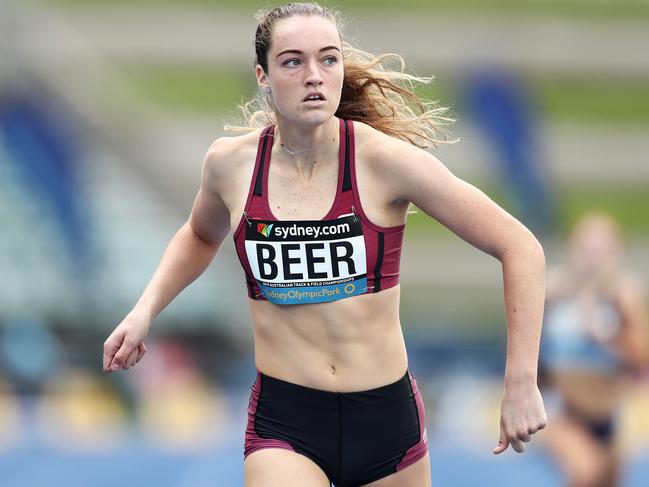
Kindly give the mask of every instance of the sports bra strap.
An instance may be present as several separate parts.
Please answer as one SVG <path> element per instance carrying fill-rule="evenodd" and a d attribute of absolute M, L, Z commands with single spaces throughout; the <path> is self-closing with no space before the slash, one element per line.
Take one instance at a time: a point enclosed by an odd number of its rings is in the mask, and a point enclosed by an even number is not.
<path fill-rule="evenodd" d="M 261 153 L 258 164 L 257 173 L 253 194 L 256 196 L 262 196 L 263 177 L 263 173 L 265 164 L 267 158 L 266 155 L 268 144 L 268 139 L 274 135 L 274 131 L 275 125 L 266 128 L 262 131 L 261 136 L 263 140 L 262 145 Z"/>
<path fill-rule="evenodd" d="M 344 192 L 348 191 L 352 189 L 351 169 L 350 158 L 351 151 L 350 142 L 350 131 L 348 121 L 344 119 L 345 145 L 344 170 L 343 183 L 341 191 Z"/>

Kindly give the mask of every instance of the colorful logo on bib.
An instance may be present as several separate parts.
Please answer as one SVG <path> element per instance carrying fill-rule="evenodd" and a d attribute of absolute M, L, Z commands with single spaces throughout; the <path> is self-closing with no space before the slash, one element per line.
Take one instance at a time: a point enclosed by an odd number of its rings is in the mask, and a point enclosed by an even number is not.
<path fill-rule="evenodd" d="M 268 224 L 258 223 L 257 226 L 257 231 L 266 237 L 269 237 L 271 231 L 273 226 L 273 224 Z"/>

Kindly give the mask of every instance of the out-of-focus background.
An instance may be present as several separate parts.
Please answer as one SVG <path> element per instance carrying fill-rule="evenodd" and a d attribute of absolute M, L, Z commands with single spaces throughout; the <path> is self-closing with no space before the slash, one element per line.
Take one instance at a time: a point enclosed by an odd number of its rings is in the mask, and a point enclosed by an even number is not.
<path fill-rule="evenodd" d="M 253 13 L 267 2 L 251 0 L 3 0 L 0 4 L 0 486 L 66 485 L 72 487 L 113 485 L 117 482 L 179 487 L 242 485 L 243 433 L 248 396 L 255 372 L 244 281 L 229 239 L 209 270 L 160 315 L 153 329 L 146 358 L 132 370 L 105 376 L 101 371 L 102 342 L 140 296 L 172 235 L 187 217 L 199 183 L 202 155 L 236 113 L 235 105 L 256 92 L 252 63 Z M 433 151 L 453 172 L 479 187 L 537 233 L 551 265 L 563 259 L 562 240 L 574 219 L 588 209 L 606 209 L 618 219 L 626 235 L 627 265 L 649 280 L 649 3 L 645 0 L 349 0 L 322 4 L 341 7 L 347 18 L 346 41 L 372 52 L 398 52 L 405 57 L 414 73 L 437 77 L 422 93 L 448 104 L 460 121 L 452 129 L 462 142 Z M 466 244 L 421 212 L 409 216 L 402 268 L 402 319 L 412 369 L 425 398 L 435 486 L 509 485 L 560 486 L 558 468 L 541 446 L 533 442 L 525 455 L 491 455 L 497 439 L 505 337 L 501 272 L 497 261 Z M 625 486 L 644 486 L 649 474 L 649 394 L 640 387 L 621 410 L 621 433 L 625 452 Z"/>

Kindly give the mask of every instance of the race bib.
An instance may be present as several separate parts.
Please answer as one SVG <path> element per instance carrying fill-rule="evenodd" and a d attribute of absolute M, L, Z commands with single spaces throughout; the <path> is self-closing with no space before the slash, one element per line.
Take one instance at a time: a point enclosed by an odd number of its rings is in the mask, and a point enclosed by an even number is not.
<path fill-rule="evenodd" d="M 264 297 L 269 301 L 279 304 L 292 304 L 325 302 L 365 293 L 367 284 L 365 245 L 361 224 L 356 217 L 351 215 L 325 221 L 278 221 L 252 220 L 246 227 L 245 251 L 254 276 Z"/>

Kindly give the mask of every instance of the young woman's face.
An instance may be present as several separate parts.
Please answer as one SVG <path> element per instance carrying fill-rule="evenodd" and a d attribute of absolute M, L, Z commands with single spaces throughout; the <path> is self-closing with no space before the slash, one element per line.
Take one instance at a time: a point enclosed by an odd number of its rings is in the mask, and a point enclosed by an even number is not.
<path fill-rule="evenodd" d="M 620 252 L 620 238 L 613 223 L 599 218 L 591 218 L 586 221 L 582 222 L 572 235 L 570 245 L 570 254 L 572 265 L 578 270 L 585 273 L 598 273 L 612 270 L 617 265 Z"/>
<path fill-rule="evenodd" d="M 261 66 L 257 66 L 256 73 L 260 86 L 267 86 L 271 88 L 271 98 L 274 110 L 280 116 L 304 124 L 321 124 L 330 119 L 337 111 L 340 101 L 344 75 L 341 50 L 341 41 L 337 28 L 330 20 L 317 16 L 294 16 L 276 23 L 272 36 L 271 46 L 268 52 L 268 73 L 264 73 Z M 311 94 L 318 94 L 315 100 L 308 99 Z"/>

